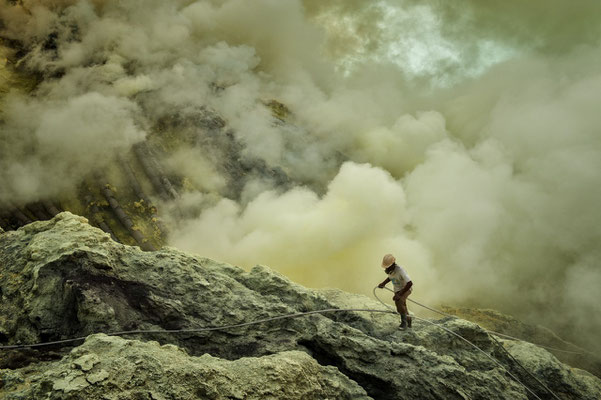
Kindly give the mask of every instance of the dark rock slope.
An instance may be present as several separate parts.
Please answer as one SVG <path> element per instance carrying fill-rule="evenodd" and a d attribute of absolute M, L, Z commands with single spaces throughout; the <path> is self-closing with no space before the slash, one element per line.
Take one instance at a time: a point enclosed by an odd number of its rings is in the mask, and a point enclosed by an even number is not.
<path fill-rule="evenodd" d="M 530 341 L 539 345 L 547 349 L 561 361 L 573 367 L 583 369 L 601 378 L 601 358 L 594 353 L 588 351 L 572 343 L 566 341 L 544 326 L 528 324 L 509 316 L 490 309 L 459 308 L 455 307 L 443 306 L 443 311 L 452 315 L 472 321 L 488 330 L 512 337 L 526 338 Z"/>
<path fill-rule="evenodd" d="M 445 319 L 435 322 L 469 339 L 502 364 L 498 365 L 455 336 L 427 322 L 417 322 L 412 332 L 399 332 L 395 315 L 345 312 L 312 315 L 213 332 L 137 334 L 117 337 L 94 333 L 127 330 L 189 329 L 246 322 L 289 313 L 330 308 L 382 308 L 371 299 L 334 290 L 320 291 L 306 289 L 262 266 L 247 272 L 239 268 L 169 249 L 149 253 L 113 242 L 107 234 L 88 225 L 85 219 L 63 212 L 50 221 L 37 222 L 0 235 L 0 345 L 44 342 L 82 336 L 88 337 L 67 347 L 56 345 L 34 349 L 0 350 L 0 399 L 368 399 L 519 399 L 536 398 L 509 375 L 509 371 L 542 398 L 552 398 L 538 383 L 514 363 L 501 345 L 562 399 L 597 399 L 601 397 L 601 380 L 583 371 L 569 368 L 545 350 L 524 342 L 496 341 L 479 326 L 461 319 Z"/>

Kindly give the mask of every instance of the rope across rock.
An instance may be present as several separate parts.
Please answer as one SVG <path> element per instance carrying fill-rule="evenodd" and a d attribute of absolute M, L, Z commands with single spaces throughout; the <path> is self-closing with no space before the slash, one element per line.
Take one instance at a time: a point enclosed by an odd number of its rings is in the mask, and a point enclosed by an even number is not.
<path fill-rule="evenodd" d="M 110 336 L 121 336 L 137 334 L 196 333 L 225 330 L 242 327 L 256 325 L 272 321 L 294 318 L 310 315 L 340 312 L 361 312 L 376 313 L 397 314 L 397 312 L 377 297 L 376 291 L 377 287 L 374 287 L 373 292 L 374 297 L 387 309 L 355 308 L 333 308 L 286 314 L 242 323 L 232 324 L 210 327 L 185 329 L 167 330 L 133 330 L 104 333 Z M 426 319 L 414 316 L 417 319 L 438 327 L 455 336 L 469 344 L 488 358 L 505 370 L 509 376 L 521 385 L 531 394 L 538 399 L 542 399 L 505 368 L 501 363 L 474 344 L 460 335 L 441 325 Z M 63 345 L 85 340 L 87 336 L 78 337 L 42 343 L 9 345 L 0 346 L 0 350 L 13 350 L 31 348 L 37 348 L 55 345 Z M 500 347 L 531 376 L 538 382 L 555 398 L 559 400 L 559 397 L 527 370 L 499 343 Z M 443 312 L 409 299 L 411 302 L 427 309 L 449 317 L 456 318 L 455 316 Z M 495 332 L 486 331 L 490 333 L 497 334 Z"/>

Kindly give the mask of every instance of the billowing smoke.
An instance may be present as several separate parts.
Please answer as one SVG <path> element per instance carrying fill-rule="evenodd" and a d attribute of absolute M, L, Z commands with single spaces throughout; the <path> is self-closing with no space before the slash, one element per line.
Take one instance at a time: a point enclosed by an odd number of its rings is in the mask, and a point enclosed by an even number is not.
<path fill-rule="evenodd" d="M 170 133 L 156 130 L 158 120 L 170 116 L 189 121 L 211 109 L 224 120 L 239 145 L 239 155 L 285 175 L 285 181 L 269 174 L 247 177 L 238 197 L 228 195 L 228 180 L 218 163 L 231 150 L 217 146 L 221 139 L 201 147 L 178 148 L 165 159 L 166 168 L 187 177 L 189 184 L 174 209 L 172 245 L 245 267 L 264 263 L 309 286 L 335 287 L 366 294 L 384 277 L 379 265 L 383 253 L 393 252 L 415 281 L 414 297 L 433 303 L 444 302 L 494 308 L 553 327 L 593 347 L 601 321 L 597 292 L 601 284 L 601 115 L 598 111 L 601 89 L 600 4 L 592 1 L 573 5 L 560 1 L 482 3 L 478 1 L 442 2 L 223 0 L 26 1 L 2 3 L 3 36 L 26 48 L 19 67 L 36 73 L 41 81 L 31 94 L 19 89 L 2 97 L 0 201 L 20 202 L 63 191 L 147 135 Z M 274 99 L 287 108 L 283 123 L 277 120 L 268 105 Z"/>

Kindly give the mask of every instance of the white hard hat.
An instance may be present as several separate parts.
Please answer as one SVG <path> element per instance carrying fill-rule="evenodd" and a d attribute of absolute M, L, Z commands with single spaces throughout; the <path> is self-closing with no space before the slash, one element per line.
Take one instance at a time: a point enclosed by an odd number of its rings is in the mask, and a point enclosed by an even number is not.
<path fill-rule="evenodd" d="M 382 264 L 382 268 L 386 269 L 387 268 L 394 264 L 396 260 L 394 256 L 391 254 L 386 254 L 383 258 Z"/>

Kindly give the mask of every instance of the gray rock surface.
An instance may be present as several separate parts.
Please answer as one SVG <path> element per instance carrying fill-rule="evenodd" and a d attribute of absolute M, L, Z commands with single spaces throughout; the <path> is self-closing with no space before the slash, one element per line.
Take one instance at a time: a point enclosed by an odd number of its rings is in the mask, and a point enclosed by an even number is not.
<path fill-rule="evenodd" d="M 84 344 L 76 348 L 61 360 L 15 371 L 3 370 L 0 376 L 5 384 L 3 389 L 9 393 L 5 398 L 115 400 L 144 399 L 281 399 L 369 399 L 364 390 L 333 367 L 320 365 L 306 353 L 299 351 L 288 351 L 258 358 L 242 358 L 232 361 L 216 358 L 208 354 L 198 357 L 192 357 L 176 346 L 168 344 L 162 346 L 157 342 L 144 342 L 97 334 L 89 337 Z"/>
<path fill-rule="evenodd" d="M 538 325 L 527 324 L 512 317 L 490 309 L 459 308 L 458 307 L 443 307 L 444 312 L 475 322 L 488 330 L 515 337 L 522 338 L 526 338 L 530 341 L 546 348 L 561 361 L 573 367 L 583 369 L 601 378 L 601 358 L 590 352 L 572 343 L 566 341 L 544 326 Z"/>
<path fill-rule="evenodd" d="M 323 398 L 426 399 L 529 399 L 526 389 L 509 376 L 508 370 L 543 398 L 550 396 L 505 353 L 502 345 L 563 399 L 596 399 L 601 397 L 601 381 L 587 373 L 566 367 L 547 351 L 521 342 L 497 342 L 477 325 L 460 319 L 445 319 L 435 322 L 466 338 L 503 364 L 498 365 L 455 336 L 428 321 L 417 321 L 412 332 L 397 331 L 398 319 L 393 315 L 345 311 L 272 321 L 228 330 L 194 333 L 164 333 L 127 335 L 124 339 L 94 335 L 70 352 L 68 347 L 50 346 L 36 349 L 3 351 L 0 361 L 0 398 L 32 398 L 92 398 L 141 398 L 268 398 Z M 383 308 L 371 299 L 334 290 L 309 290 L 260 265 L 247 272 L 239 268 L 170 249 L 149 253 L 111 241 L 108 235 L 88 225 L 85 219 L 63 212 L 50 221 L 37 222 L 0 236 L 0 343 L 5 344 L 42 342 L 122 330 L 191 329 L 240 323 L 291 313 L 329 308 Z M 148 355 L 134 360 L 135 353 Z"/>

